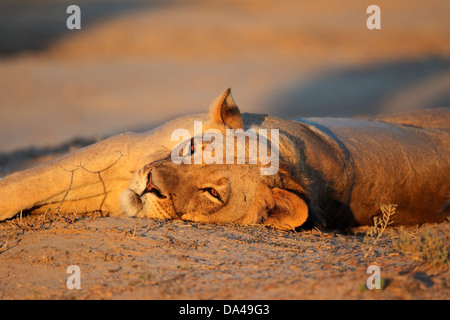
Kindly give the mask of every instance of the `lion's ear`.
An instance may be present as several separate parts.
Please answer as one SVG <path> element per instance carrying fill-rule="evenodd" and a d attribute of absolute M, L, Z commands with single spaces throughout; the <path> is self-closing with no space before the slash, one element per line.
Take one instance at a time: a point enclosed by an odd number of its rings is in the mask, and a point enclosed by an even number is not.
<path fill-rule="evenodd" d="M 272 191 L 273 206 L 268 213 L 268 218 L 264 222 L 265 225 L 284 230 L 292 230 L 302 225 L 307 220 L 308 214 L 308 207 L 304 200 L 292 192 L 283 189 L 275 188 Z"/>
<path fill-rule="evenodd" d="M 213 121 L 218 124 L 222 124 L 234 130 L 239 129 L 243 129 L 243 123 L 241 115 L 239 110 L 237 106 L 232 97 L 230 87 L 224 93 L 215 99 L 210 108 L 210 115 Z"/>

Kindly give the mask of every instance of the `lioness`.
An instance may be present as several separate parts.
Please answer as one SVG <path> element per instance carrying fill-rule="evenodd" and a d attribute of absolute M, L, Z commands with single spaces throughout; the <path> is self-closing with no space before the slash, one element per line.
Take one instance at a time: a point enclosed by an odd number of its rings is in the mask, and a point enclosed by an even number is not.
<path fill-rule="evenodd" d="M 166 219 L 179 219 L 211 223 L 250 224 L 259 223 L 282 229 L 293 229 L 305 223 L 337 228 L 371 224 L 373 216 L 378 215 L 380 204 L 398 204 L 394 224 L 413 224 L 442 221 L 450 212 L 450 108 L 416 111 L 373 120 L 314 118 L 293 121 L 260 114 L 241 114 L 228 89 L 212 103 L 209 114 L 192 115 L 176 119 L 148 132 L 140 134 L 128 133 L 116 136 L 71 153 L 41 166 L 6 176 L 0 183 L 0 220 L 10 218 L 22 211 L 37 213 L 61 211 L 84 213 L 98 211 L 112 215 L 124 215 Z M 204 131 L 213 128 L 225 134 L 227 129 L 234 129 L 238 136 L 238 129 L 279 129 L 279 143 L 276 147 L 279 155 L 279 168 L 275 174 L 262 176 L 260 160 L 255 163 L 175 164 L 170 156 L 171 150 L 181 142 L 171 140 L 174 129 L 184 128 L 193 134 L 193 120 L 202 120 Z M 190 139 L 184 142 L 188 151 L 183 157 L 194 157 L 199 146 L 202 150 L 208 147 L 207 141 L 196 147 Z"/>

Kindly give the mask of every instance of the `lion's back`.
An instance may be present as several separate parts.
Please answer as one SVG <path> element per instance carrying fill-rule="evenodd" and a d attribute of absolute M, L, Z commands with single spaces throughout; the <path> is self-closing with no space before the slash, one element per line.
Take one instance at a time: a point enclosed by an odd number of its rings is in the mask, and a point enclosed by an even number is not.
<path fill-rule="evenodd" d="M 380 121 L 424 128 L 429 128 L 449 130 L 450 132 L 450 107 L 442 107 L 444 108 L 422 109 L 402 112 L 387 116 L 378 118 L 374 120 Z"/>

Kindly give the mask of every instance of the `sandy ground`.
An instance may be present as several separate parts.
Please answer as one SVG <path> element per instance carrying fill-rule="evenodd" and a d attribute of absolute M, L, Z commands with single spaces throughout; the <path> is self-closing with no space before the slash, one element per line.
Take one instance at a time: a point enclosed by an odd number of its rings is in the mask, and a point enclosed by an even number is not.
<path fill-rule="evenodd" d="M 107 136 L 128 130 L 143 131 L 178 115 L 206 111 L 210 101 L 228 87 L 232 88 L 234 97 L 242 111 L 272 114 L 290 119 L 309 116 L 371 116 L 409 109 L 450 106 L 450 21 L 448 17 L 449 0 L 411 1 L 376 1 L 382 11 L 382 30 L 369 31 L 366 27 L 366 8 L 373 2 L 356 0 L 341 2 L 329 0 L 307 1 L 162 1 L 78 0 L 82 13 L 82 30 L 72 31 L 66 29 L 66 4 L 58 0 L 19 1 L 5 0 L 0 3 L 0 176 L 33 166 Z M 111 217 L 101 218 L 64 216 L 20 219 L 0 223 L 0 298 L 11 299 L 361 299 L 449 299 L 449 267 L 431 265 L 394 245 L 402 231 L 395 229 L 387 231 L 377 244 L 374 257 L 365 258 L 364 234 L 345 234 L 329 230 L 308 230 L 286 233 L 260 227 L 210 226 L 179 222 L 164 222 Z M 369 290 L 365 287 L 367 266 L 380 265 L 383 290 Z M 81 290 L 67 290 L 68 265 L 78 265 L 81 270 Z M 431 227 L 435 235 L 448 234 L 447 223 Z M 406 228 L 406 232 L 415 236 L 430 226 Z"/>
<path fill-rule="evenodd" d="M 70 215 L 63 217 L 25 218 L 21 221 L 1 223 L 2 235 L 0 239 L 0 298 L 7 299 L 448 299 L 450 275 L 447 268 L 426 263 L 395 245 L 401 233 L 398 229 L 388 230 L 375 244 L 373 237 L 366 243 L 363 232 L 344 234 L 333 231 L 305 230 L 298 232 L 283 232 L 259 226 L 228 226 L 204 225 L 179 221 L 157 221 L 144 219 L 75 217 Z M 380 266 L 381 289 L 367 289 L 366 282 L 369 276 L 366 269 L 372 265 Z M 80 267 L 80 289 L 68 289 L 67 280 L 72 274 L 66 270 L 71 264 Z M 435 232 L 446 232 L 446 240 L 450 241 L 450 223 L 425 227 Z M 409 228 L 406 232 L 414 236 L 421 234 L 421 229 Z M 373 254 L 366 255 L 372 246 Z"/>

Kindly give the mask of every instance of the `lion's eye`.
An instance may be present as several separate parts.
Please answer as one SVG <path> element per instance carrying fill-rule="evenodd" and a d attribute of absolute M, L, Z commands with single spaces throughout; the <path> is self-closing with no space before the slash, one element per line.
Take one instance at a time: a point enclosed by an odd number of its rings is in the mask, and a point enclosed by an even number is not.
<path fill-rule="evenodd" d="M 215 197 L 218 197 L 218 194 L 216 190 L 212 188 L 211 187 L 208 191 L 209 193 Z"/>
<path fill-rule="evenodd" d="M 191 152 L 191 156 L 195 151 L 195 147 L 194 140 L 192 137 L 191 142 L 190 150 Z"/>
<path fill-rule="evenodd" d="M 220 197 L 218 192 L 213 188 L 204 188 L 203 190 L 209 193 L 210 195 L 219 200 L 222 201 Z"/>

